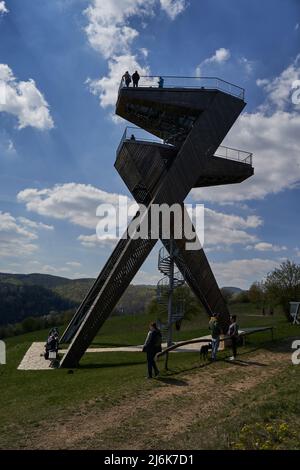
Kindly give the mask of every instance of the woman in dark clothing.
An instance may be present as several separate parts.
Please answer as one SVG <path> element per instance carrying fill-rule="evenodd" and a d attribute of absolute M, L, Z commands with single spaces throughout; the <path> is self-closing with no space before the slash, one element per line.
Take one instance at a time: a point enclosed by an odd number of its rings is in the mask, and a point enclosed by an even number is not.
<path fill-rule="evenodd" d="M 238 334 L 239 327 L 236 321 L 237 318 L 236 315 L 232 315 L 230 319 L 231 321 L 231 323 L 229 327 L 228 334 L 230 336 L 232 344 L 232 351 L 233 355 L 230 358 L 230 360 L 235 360 L 237 353 L 237 344 L 239 333 Z"/>

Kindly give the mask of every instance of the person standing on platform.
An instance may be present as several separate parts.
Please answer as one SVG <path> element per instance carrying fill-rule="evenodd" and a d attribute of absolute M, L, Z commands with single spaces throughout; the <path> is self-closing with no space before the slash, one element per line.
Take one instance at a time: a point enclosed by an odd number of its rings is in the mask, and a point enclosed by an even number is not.
<path fill-rule="evenodd" d="M 140 81 L 140 76 L 136 70 L 132 76 L 133 86 L 134 87 L 138 87 L 139 79 Z"/>
<path fill-rule="evenodd" d="M 132 80 L 130 75 L 128 71 L 126 71 L 122 78 L 125 82 L 126 87 L 130 87 L 129 86 Z"/>

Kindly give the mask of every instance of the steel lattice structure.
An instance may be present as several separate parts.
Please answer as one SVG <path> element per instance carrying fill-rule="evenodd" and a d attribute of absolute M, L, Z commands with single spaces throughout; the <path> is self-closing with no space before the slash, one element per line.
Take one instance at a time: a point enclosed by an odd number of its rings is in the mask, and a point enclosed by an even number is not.
<path fill-rule="evenodd" d="M 182 204 L 192 188 L 238 183 L 242 182 L 253 174 L 252 154 L 220 146 L 223 140 L 245 106 L 244 91 L 239 87 L 214 79 L 207 85 L 208 78 L 204 85 L 179 86 L 179 82 L 169 84 L 166 79 L 164 88 L 157 87 L 154 77 L 142 80 L 142 86 L 135 88 L 120 86 L 115 113 L 162 140 L 161 142 L 129 136 L 136 131 L 125 132 L 117 151 L 116 168 L 137 202 L 146 206 L 151 230 L 151 205 L 156 204 Z M 121 238 L 95 282 L 78 309 L 63 335 L 62 341 L 71 343 L 61 362 L 61 367 L 75 367 L 99 330 L 156 244 L 157 239 Z M 229 323 L 229 312 L 202 247 L 196 250 L 187 250 L 185 237 L 174 240 L 172 236 L 174 226 L 171 230 L 171 237 L 175 246 L 175 262 L 190 287 L 201 302 L 209 315 L 213 312 L 218 312 L 224 329 Z M 166 249 L 170 250 L 170 239 L 165 238 L 162 232 L 161 239 Z"/>

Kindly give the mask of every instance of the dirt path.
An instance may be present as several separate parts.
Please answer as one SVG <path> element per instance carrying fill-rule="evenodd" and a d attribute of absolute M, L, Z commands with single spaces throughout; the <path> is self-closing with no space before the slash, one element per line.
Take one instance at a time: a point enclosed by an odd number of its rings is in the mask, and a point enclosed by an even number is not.
<path fill-rule="evenodd" d="M 83 408 L 67 419 L 54 425 L 41 425 L 37 433 L 31 434 L 23 444 L 24 448 L 53 449 L 119 448 L 128 449 L 141 449 L 150 448 L 153 443 L 158 442 L 163 431 L 163 440 L 168 440 L 177 433 L 181 433 L 200 417 L 211 416 L 215 410 L 215 396 L 224 404 L 228 403 L 236 394 L 243 394 L 272 377 L 290 364 L 290 352 L 287 345 L 285 350 L 270 351 L 260 350 L 242 356 L 242 361 L 237 363 L 217 363 L 200 368 L 193 372 L 170 377 L 163 377 L 160 381 L 159 387 L 126 400 L 121 404 L 103 411 L 99 410 Z M 183 400 L 186 405 L 178 407 L 178 400 Z"/>

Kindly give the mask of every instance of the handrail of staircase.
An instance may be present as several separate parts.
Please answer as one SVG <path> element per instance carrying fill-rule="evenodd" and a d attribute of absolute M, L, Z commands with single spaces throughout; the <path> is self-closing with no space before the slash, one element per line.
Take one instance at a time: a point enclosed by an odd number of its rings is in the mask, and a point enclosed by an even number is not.
<path fill-rule="evenodd" d="M 198 89 L 219 90 L 243 100 L 245 99 L 245 89 L 239 86 L 217 77 L 208 77 L 204 76 L 200 77 L 174 76 L 161 75 L 161 76 L 150 75 L 148 76 L 141 76 L 138 84 L 139 88 L 191 88 Z M 120 84 L 119 91 L 124 88 L 127 88 L 123 77 Z"/>

